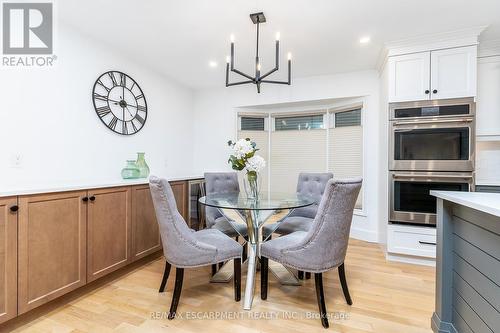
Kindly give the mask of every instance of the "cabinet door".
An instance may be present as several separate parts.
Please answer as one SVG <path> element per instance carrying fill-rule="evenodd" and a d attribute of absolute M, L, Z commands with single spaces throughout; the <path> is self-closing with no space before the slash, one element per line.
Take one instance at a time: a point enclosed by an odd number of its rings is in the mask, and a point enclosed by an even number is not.
<path fill-rule="evenodd" d="M 87 265 L 87 281 L 92 281 L 124 266 L 128 263 L 131 240 L 131 191 L 130 187 L 116 187 L 104 189 L 89 190 L 88 219 Z"/>
<path fill-rule="evenodd" d="M 464 47 L 441 50 L 431 52 L 431 87 L 432 99 L 458 98 L 461 97 L 476 97 L 477 58 L 477 46 L 470 46 Z"/>
<path fill-rule="evenodd" d="M 170 184 L 176 200 L 177 206 L 179 212 L 183 217 L 187 224 L 188 218 L 188 182 L 186 181 L 172 181 L 174 182 L 170 182 Z"/>
<path fill-rule="evenodd" d="M 161 243 L 158 225 L 149 186 L 134 186 L 132 189 L 132 244 L 131 248 L 132 250 L 131 259 L 136 260 L 147 255 L 155 252 L 161 249 Z"/>
<path fill-rule="evenodd" d="M 17 206 L 17 198 L 0 198 L 0 297 L 0 324 L 16 316 L 17 314 L 17 213 L 9 208 Z"/>
<path fill-rule="evenodd" d="M 389 67 L 389 102 L 415 101 L 422 100 L 428 100 L 430 97 L 429 89 L 430 81 L 430 52 L 421 52 L 412 54 L 389 57 L 388 63 Z"/>
<path fill-rule="evenodd" d="M 478 80 L 477 93 L 476 116 L 476 124 L 478 139 L 484 138 L 487 139 L 489 138 L 499 140 L 500 138 L 500 56 L 494 56 L 480 59 L 478 66 Z M 481 171 L 478 166 L 476 170 Z"/>
<path fill-rule="evenodd" d="M 54 194 L 26 196 L 19 199 L 18 234 L 18 309 L 21 314 L 77 288 L 86 284 L 86 222 L 87 204 L 81 199 L 86 196 L 86 191 L 78 191 Z"/>

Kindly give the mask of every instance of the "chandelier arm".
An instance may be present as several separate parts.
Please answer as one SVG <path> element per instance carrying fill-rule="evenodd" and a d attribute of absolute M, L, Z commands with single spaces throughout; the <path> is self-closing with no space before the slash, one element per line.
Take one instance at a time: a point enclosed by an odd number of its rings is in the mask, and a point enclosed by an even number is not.
<path fill-rule="evenodd" d="M 260 82 L 264 83 L 281 84 L 288 85 L 291 84 L 287 81 L 283 81 L 267 80 L 261 80 Z"/>
<path fill-rule="evenodd" d="M 231 83 L 227 83 L 226 86 L 232 86 L 245 84 L 254 83 L 254 81 L 252 80 L 246 80 L 248 81 L 243 81 Z"/>
<path fill-rule="evenodd" d="M 276 40 L 275 49 L 275 67 L 271 70 L 260 77 L 260 79 L 264 79 L 266 77 L 279 70 L 279 40 Z"/>
<path fill-rule="evenodd" d="M 231 68 L 231 71 L 236 73 L 249 79 L 250 80 L 255 81 L 255 78 L 238 70 L 233 68 L 232 70 Z"/>

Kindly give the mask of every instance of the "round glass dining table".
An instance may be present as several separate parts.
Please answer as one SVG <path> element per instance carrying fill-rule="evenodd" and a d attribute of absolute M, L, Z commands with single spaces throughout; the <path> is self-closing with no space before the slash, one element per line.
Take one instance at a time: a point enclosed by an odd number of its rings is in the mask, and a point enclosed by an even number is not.
<path fill-rule="evenodd" d="M 274 231 L 284 219 L 295 209 L 312 205 L 316 201 L 311 197 L 302 195 L 295 193 L 278 193 L 268 192 L 260 194 L 258 199 L 249 199 L 244 192 L 235 192 L 231 193 L 224 193 L 210 194 L 200 198 L 199 202 L 206 206 L 217 208 L 230 224 L 239 234 L 247 239 L 248 265 L 243 308 L 250 311 L 253 299 L 256 270 L 259 255 L 260 244 L 273 233 L 268 231 L 267 235 L 263 235 L 262 228 L 272 217 L 273 227 L 272 231 Z M 270 264 L 270 271 L 274 267 Z M 280 276 L 274 272 L 276 276 Z"/>

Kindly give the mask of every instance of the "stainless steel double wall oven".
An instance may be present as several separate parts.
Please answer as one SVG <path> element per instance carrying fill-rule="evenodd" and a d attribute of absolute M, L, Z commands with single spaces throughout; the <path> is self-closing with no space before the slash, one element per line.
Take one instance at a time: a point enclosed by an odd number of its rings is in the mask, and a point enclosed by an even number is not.
<path fill-rule="evenodd" d="M 403 103 L 390 104 L 389 126 L 390 130 L 389 151 L 389 181 L 390 207 L 389 218 L 391 222 L 402 223 L 436 225 L 436 199 L 428 194 L 431 190 L 474 191 L 475 129 L 475 101 L 471 99 L 460 99 Z"/>

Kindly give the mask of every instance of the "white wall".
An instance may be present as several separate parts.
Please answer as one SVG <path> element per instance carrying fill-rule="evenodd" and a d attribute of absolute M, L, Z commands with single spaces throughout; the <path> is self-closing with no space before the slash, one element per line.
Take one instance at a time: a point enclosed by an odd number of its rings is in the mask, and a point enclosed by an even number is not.
<path fill-rule="evenodd" d="M 237 112 L 237 107 L 339 98 L 365 96 L 364 117 L 364 208 L 365 216 L 356 215 L 353 222 L 352 236 L 371 241 L 378 241 L 379 237 L 378 219 L 379 215 L 379 200 L 378 195 L 380 158 L 379 107 L 379 81 L 378 72 L 373 70 L 326 76 L 304 78 L 294 80 L 291 86 L 263 85 L 261 94 L 257 94 L 254 86 L 239 86 L 228 88 L 205 89 L 196 92 L 194 110 L 194 173 L 201 173 L 208 171 L 230 170 L 227 161 L 229 152 L 226 142 L 230 139 L 234 139 L 236 134 Z"/>
<path fill-rule="evenodd" d="M 119 52 L 88 38 L 62 23 L 59 27 L 56 53 L 58 58 L 56 67 L 51 69 L 26 69 L 0 70 L 0 86 L 1 96 L 0 117 L 2 125 L 0 132 L 0 188 L 30 186 L 54 186 L 88 181 L 97 182 L 119 179 L 121 170 L 127 159 L 134 159 L 136 151 L 144 151 L 152 173 L 167 176 L 192 175 L 192 150 L 186 148 L 192 145 L 192 102 L 193 92 L 177 83 L 122 56 Z M 114 133 L 105 127 L 98 118 L 93 107 L 91 95 L 93 85 L 99 74 L 112 69 L 123 71 L 136 80 L 146 95 L 148 107 L 148 118 L 143 130 L 131 136 L 122 136 Z M 12 168 L 15 155 L 21 155 L 21 168 Z"/>

